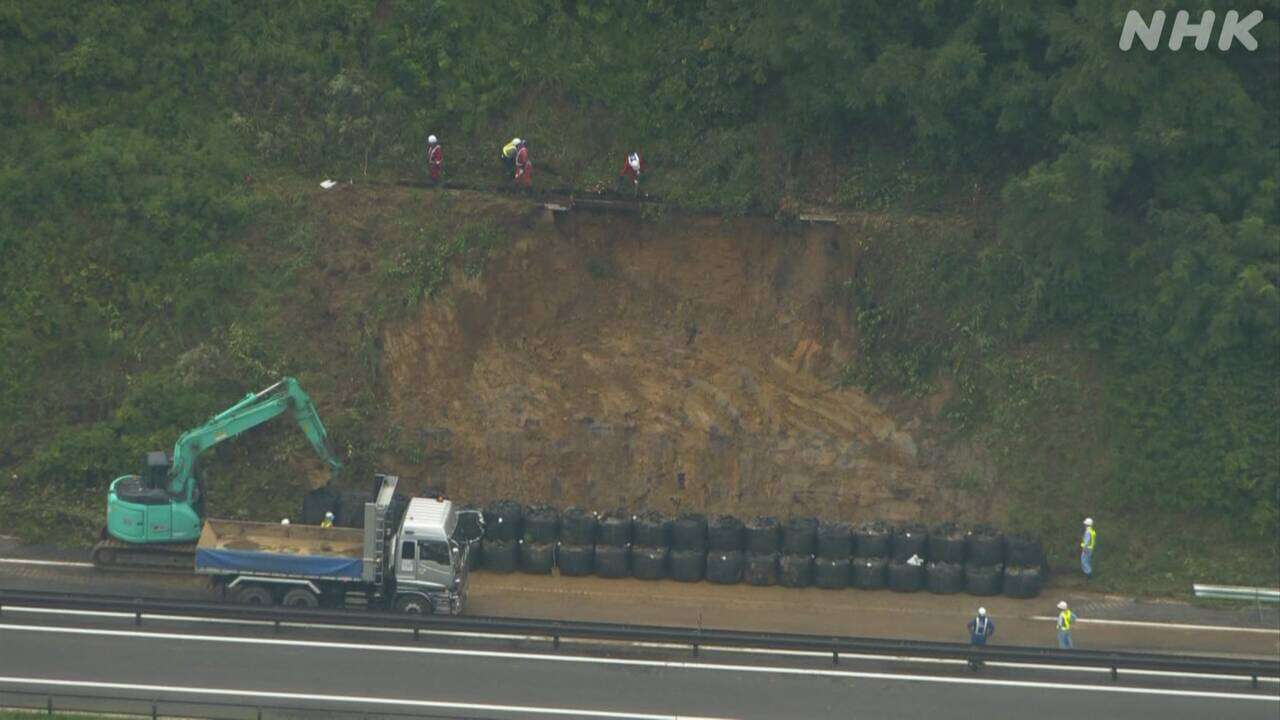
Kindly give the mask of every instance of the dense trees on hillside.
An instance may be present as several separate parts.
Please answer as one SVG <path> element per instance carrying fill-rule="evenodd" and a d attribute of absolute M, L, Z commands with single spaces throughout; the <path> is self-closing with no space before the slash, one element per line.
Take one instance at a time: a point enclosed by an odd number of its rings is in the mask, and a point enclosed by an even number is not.
<path fill-rule="evenodd" d="M 1207 506 L 1249 519 L 1262 532 L 1277 526 L 1277 356 L 1280 352 L 1279 131 L 1278 2 L 1258 2 L 1268 21 L 1254 29 L 1259 51 L 1119 51 L 1120 27 L 1133 2 L 843 1 L 517 0 L 502 3 L 317 0 L 265 3 L 24 2 L 0 0 L 0 446 L 0 466 L 34 462 L 51 441 L 37 430 L 61 424 L 102 422 L 130 391 L 124 374 L 154 371 L 202 337 L 236 320 L 227 298 L 245 260 L 227 244 L 254 215 L 257 202 L 242 179 L 264 167 L 376 175 L 415 171 L 428 130 L 445 136 L 453 171 L 492 181 L 488 165 L 500 140 L 516 130 L 535 139 L 541 157 L 568 183 L 604 178 L 626 147 L 643 147 L 655 172 L 654 192 L 691 207 L 774 210 L 788 193 L 831 198 L 830 183 L 812 180 L 827 167 L 846 185 L 873 156 L 900 155 L 920 176 L 975 177 L 1000 190 L 988 253 L 1002 257 L 979 286 L 1003 289 L 987 330 L 1010 343 L 1064 331 L 1080 334 L 1109 364 L 1107 423 L 1114 425 L 1115 487 L 1123 499 L 1151 498 L 1173 509 Z M 1145 3 L 1141 9 L 1229 10 L 1219 2 Z M 834 197 L 865 198 L 875 187 Z"/>

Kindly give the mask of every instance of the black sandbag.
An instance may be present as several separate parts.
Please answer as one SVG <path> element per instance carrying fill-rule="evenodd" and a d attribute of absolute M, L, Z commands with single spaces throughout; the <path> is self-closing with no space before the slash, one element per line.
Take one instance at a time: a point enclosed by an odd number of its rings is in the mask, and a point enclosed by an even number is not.
<path fill-rule="evenodd" d="M 780 546 L 780 525 L 776 517 L 762 516 L 747 521 L 744 531 L 747 551 L 755 553 L 776 553 Z"/>
<path fill-rule="evenodd" d="M 768 586 L 777 584 L 778 574 L 778 554 L 774 552 L 759 553 L 753 552 L 747 552 L 745 558 L 745 563 L 743 574 L 745 582 L 755 586 Z"/>
<path fill-rule="evenodd" d="M 555 544 L 550 543 L 519 542 L 520 568 L 523 572 L 533 574 L 549 574 L 554 564 Z"/>
<path fill-rule="evenodd" d="M 669 554 L 668 558 L 669 568 L 668 572 L 671 579 L 683 582 L 698 582 L 704 578 L 707 555 L 706 550 L 696 549 L 673 549 Z"/>
<path fill-rule="evenodd" d="M 1015 566 L 1038 567 L 1044 563 L 1043 549 L 1040 541 L 1025 534 L 1014 534 L 1006 536 L 1005 542 L 1005 555 L 1008 564 Z"/>
<path fill-rule="evenodd" d="M 855 556 L 863 558 L 887 558 L 889 554 L 891 541 L 891 530 L 887 524 L 878 520 L 863 522 L 856 527 L 854 532 L 855 542 Z"/>
<path fill-rule="evenodd" d="M 338 506 L 335 512 L 335 525 L 341 527 L 363 529 L 365 517 L 364 515 L 365 504 L 375 499 L 367 490 L 345 490 L 340 492 Z"/>
<path fill-rule="evenodd" d="M 1042 585 L 1042 574 L 1039 566 L 1006 566 L 1003 575 L 1003 592 L 1007 597 L 1023 599 L 1033 598 L 1039 595 Z"/>
<path fill-rule="evenodd" d="M 814 560 L 813 569 L 813 581 L 814 585 L 821 588 L 832 589 L 847 588 L 850 584 L 851 564 L 849 558 L 838 558 L 817 556 Z"/>
<path fill-rule="evenodd" d="M 665 547 L 634 546 L 631 550 L 631 571 L 633 577 L 646 580 L 659 580 L 667 577 L 667 561 L 669 550 Z"/>
<path fill-rule="evenodd" d="M 486 536 L 480 543 L 481 551 L 481 565 L 486 570 L 503 573 L 510 573 L 517 567 L 518 552 L 517 542 L 512 540 L 501 540 Z"/>
<path fill-rule="evenodd" d="M 929 562 L 925 567 L 926 585 L 931 594 L 953 594 L 962 591 L 964 586 L 964 569 L 961 564 L 950 562 Z"/>
<path fill-rule="evenodd" d="M 505 541 L 514 541 L 520 538 L 523 509 L 520 504 L 509 500 L 500 500 L 489 504 L 484 510 L 485 530 L 486 538 Z"/>
<path fill-rule="evenodd" d="M 927 550 L 928 532 L 926 527 L 917 523 L 906 523 L 895 528 L 892 537 L 890 559 L 895 562 L 904 562 L 914 556 L 918 557 L 922 560 L 926 560 Z"/>
<path fill-rule="evenodd" d="M 855 587 L 862 589 L 880 589 L 885 587 L 886 581 L 887 560 L 883 557 L 855 557 L 851 563 L 851 584 Z"/>
<path fill-rule="evenodd" d="M 556 562 L 562 575 L 569 576 L 583 576 L 588 575 L 593 571 L 595 548 L 590 545 L 578 545 L 560 544 L 557 549 Z"/>
<path fill-rule="evenodd" d="M 808 554 L 801 555 L 797 554 L 783 554 L 779 560 L 779 584 L 788 587 L 807 587 L 812 584 L 813 562 L 813 556 Z"/>
<path fill-rule="evenodd" d="M 598 519 L 596 544 L 618 547 L 625 547 L 631 543 L 632 527 L 631 515 L 622 511 L 616 511 L 604 515 Z"/>
<path fill-rule="evenodd" d="M 335 512 L 338 504 L 338 496 L 328 485 L 309 491 L 303 498 L 301 513 L 301 523 L 308 525 L 318 525 L 323 521 L 326 512 Z"/>
<path fill-rule="evenodd" d="M 570 545 L 589 546 L 596 544 L 598 520 L 596 514 L 579 507 L 569 507 L 561 514 L 559 538 L 561 543 Z"/>
<path fill-rule="evenodd" d="M 673 521 L 671 535 L 671 549 L 676 550 L 695 550 L 705 552 L 707 548 L 707 517 L 701 513 L 683 513 Z"/>
<path fill-rule="evenodd" d="M 782 539 L 783 554 L 796 555 L 812 555 L 815 551 L 818 522 L 814 517 L 797 517 L 789 519 L 783 528 Z"/>
<path fill-rule="evenodd" d="M 605 545 L 596 545 L 594 556 L 594 569 L 597 576 L 605 578 L 622 578 L 630 575 L 630 551 L 628 547 Z"/>
<path fill-rule="evenodd" d="M 482 537 L 484 533 L 481 527 L 481 515 L 475 512 L 478 508 L 469 504 L 462 504 L 457 506 L 457 526 L 455 531 L 456 537 L 469 538 Z"/>
<path fill-rule="evenodd" d="M 709 582 L 720 584 L 735 584 L 741 582 L 743 575 L 745 560 L 743 552 L 734 550 L 714 550 L 709 552 L 706 558 L 706 577 Z"/>
<path fill-rule="evenodd" d="M 932 528 L 929 535 L 928 550 L 928 558 L 934 561 L 957 564 L 965 561 L 965 531 L 952 522 L 945 522 L 937 525 Z"/>
<path fill-rule="evenodd" d="M 744 532 L 743 523 L 737 518 L 731 515 L 719 514 L 711 517 L 708 521 L 708 546 L 711 551 L 741 551 L 743 547 Z"/>
<path fill-rule="evenodd" d="M 966 533 L 966 562 L 978 565 L 992 565 L 1001 564 L 1005 561 L 1003 535 L 987 525 L 978 525 Z"/>
<path fill-rule="evenodd" d="M 671 543 L 670 532 L 671 520 L 665 516 L 655 511 L 648 511 L 633 516 L 632 521 L 633 544 L 639 546 L 669 548 Z"/>
<path fill-rule="evenodd" d="M 1003 570 L 1003 565 L 981 565 L 968 562 L 965 566 L 965 586 L 968 593 L 978 596 L 991 596 L 1000 594 L 1002 590 Z"/>
<path fill-rule="evenodd" d="M 523 532 L 521 537 L 525 543 L 547 544 L 556 542 L 559 536 L 560 515 L 557 509 L 548 505 L 530 505 L 523 510 Z"/>
<path fill-rule="evenodd" d="M 915 592 L 923 588 L 925 576 L 923 564 L 919 565 L 903 562 L 892 561 L 888 567 L 888 587 L 895 592 Z"/>
<path fill-rule="evenodd" d="M 837 521 L 825 521 L 819 523 L 817 531 L 817 556 L 823 558 L 849 560 L 853 553 L 853 543 L 852 526 L 849 522 Z"/>

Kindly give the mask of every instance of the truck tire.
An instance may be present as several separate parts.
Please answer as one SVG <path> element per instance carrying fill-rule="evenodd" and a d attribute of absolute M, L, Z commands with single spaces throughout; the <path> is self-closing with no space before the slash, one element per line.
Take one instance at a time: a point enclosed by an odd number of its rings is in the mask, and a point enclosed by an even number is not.
<path fill-rule="evenodd" d="M 978 526 L 966 533 L 966 559 L 968 563 L 984 566 L 1001 564 L 1005 561 L 1003 536 L 988 526 Z"/>
<path fill-rule="evenodd" d="M 1005 566 L 1003 580 L 1003 591 L 1004 595 L 1011 598 L 1026 599 L 1033 598 L 1039 595 L 1042 584 L 1042 576 L 1039 566 Z"/>
<path fill-rule="evenodd" d="M 669 551 L 666 547 L 652 547 L 643 546 L 631 548 L 631 568 L 633 577 L 644 580 L 661 580 L 667 576 L 667 562 Z"/>
<path fill-rule="evenodd" d="M 762 516 L 749 520 L 745 525 L 744 531 L 746 542 L 746 547 L 749 552 L 761 554 L 777 553 L 780 547 L 780 526 L 776 517 Z"/>
<path fill-rule="evenodd" d="M 1038 567 L 1044 563 L 1044 553 L 1040 541 L 1024 534 L 1014 534 L 1006 536 L 1005 551 L 1007 563 L 1012 566 Z"/>
<path fill-rule="evenodd" d="M 555 544 L 543 542 L 519 542 L 520 567 L 521 571 L 530 574 L 550 574 L 554 565 Z"/>
<path fill-rule="evenodd" d="M 700 551 L 705 553 L 707 549 L 707 519 L 705 515 L 700 513 L 682 513 L 672 524 L 672 539 L 671 546 L 672 550 Z"/>
<path fill-rule="evenodd" d="M 512 540 L 503 540 L 486 537 L 480 543 L 482 551 L 482 567 L 487 570 L 500 573 L 511 573 L 516 569 L 518 557 L 518 550 L 517 543 Z"/>
<path fill-rule="evenodd" d="M 782 550 L 785 555 L 812 555 L 815 549 L 818 524 L 816 518 L 808 517 L 790 518 L 782 530 Z"/>
<path fill-rule="evenodd" d="M 548 505 L 532 505 L 524 509 L 523 516 L 523 532 L 521 537 L 525 544 L 553 544 L 559 539 L 560 517 L 558 510 Z"/>
<path fill-rule="evenodd" d="M 779 564 L 779 585 L 796 588 L 807 587 L 812 584 L 813 568 L 813 555 L 785 554 L 780 557 Z"/>
<path fill-rule="evenodd" d="M 1000 594 L 1002 589 L 1003 569 L 1002 565 L 981 565 L 968 562 L 965 566 L 965 585 L 968 592 L 976 596 L 992 596 Z"/>
<path fill-rule="evenodd" d="M 818 556 L 814 560 L 813 569 L 814 585 L 821 588 L 832 589 L 839 589 L 848 588 L 850 584 L 850 578 L 851 564 L 848 558 L 838 558 Z"/>
<path fill-rule="evenodd" d="M 275 605 L 275 599 L 274 594 L 271 589 L 259 585 L 249 584 L 237 588 L 234 597 L 235 602 L 245 605 L 262 606 L 268 607 Z"/>
<path fill-rule="evenodd" d="M 888 566 L 888 587 L 894 592 L 916 592 L 923 588 L 925 571 L 923 564 L 915 565 L 904 562 L 893 561 Z"/>
<path fill-rule="evenodd" d="M 881 521 L 876 520 L 862 523 L 854 530 L 855 542 L 855 556 L 862 558 L 887 558 L 889 553 L 891 540 L 891 531 L 887 525 Z"/>
<path fill-rule="evenodd" d="M 951 562 L 930 562 L 925 566 L 926 585 L 929 592 L 936 594 L 953 594 L 962 591 L 964 586 L 964 569 L 962 565 Z"/>
<path fill-rule="evenodd" d="M 698 582 L 705 578 L 707 555 L 706 550 L 692 549 L 676 549 L 671 551 L 668 556 L 669 567 L 668 572 L 671 579 L 682 582 Z"/>
<path fill-rule="evenodd" d="M 837 522 L 820 522 L 817 531 L 817 554 L 819 558 L 838 559 L 846 561 L 853 555 L 853 544 L 852 525 L 847 522 L 839 521 Z"/>
<path fill-rule="evenodd" d="M 284 595 L 281 601 L 281 605 L 285 607 L 296 608 L 317 608 L 321 605 L 318 596 L 309 589 L 304 587 L 295 587 L 288 590 Z"/>
<path fill-rule="evenodd" d="M 936 525 L 930 532 L 928 546 L 928 558 L 934 561 L 947 563 L 958 564 L 965 562 L 965 536 L 964 531 L 954 524 L 949 522 Z"/>
<path fill-rule="evenodd" d="M 395 603 L 395 610 L 400 613 L 418 615 L 428 615 L 434 613 L 434 606 L 430 599 L 422 596 L 405 594 L 397 597 Z"/>
<path fill-rule="evenodd" d="M 887 560 L 883 557 L 855 557 L 851 563 L 852 586 L 862 589 L 880 589 L 885 588 Z"/>
<path fill-rule="evenodd" d="M 561 543 L 572 546 L 593 546 L 596 542 L 598 520 L 596 514 L 585 510 L 579 507 L 569 507 L 562 513 L 559 539 Z"/>
<path fill-rule="evenodd" d="M 742 551 L 744 545 L 744 530 L 743 523 L 737 518 L 731 515 L 719 514 L 711 517 L 708 522 L 708 546 L 711 551 L 734 552 Z"/>
<path fill-rule="evenodd" d="M 556 561 L 562 575 L 569 576 L 585 576 L 592 573 L 594 563 L 595 547 L 591 545 L 572 545 L 560 544 L 557 550 Z"/>
<path fill-rule="evenodd" d="M 748 552 L 745 557 L 745 562 L 743 574 L 746 583 L 755 586 L 767 586 L 776 585 L 778 580 L 778 554 L 774 552 Z"/>
<path fill-rule="evenodd" d="M 745 561 L 742 551 L 733 550 L 711 550 L 706 557 L 706 579 L 712 583 L 721 584 L 736 584 L 742 581 Z"/>
<path fill-rule="evenodd" d="M 652 548 L 669 548 L 671 543 L 671 521 L 663 515 L 654 511 L 650 511 L 633 516 L 633 545 Z"/>
<path fill-rule="evenodd" d="M 607 578 L 618 578 L 627 577 L 630 573 L 629 562 L 630 548 L 608 545 L 598 545 L 595 547 L 594 558 L 595 574 L 600 577 Z"/>
<path fill-rule="evenodd" d="M 926 559 L 927 549 L 928 532 L 925 526 L 915 523 L 908 523 L 896 527 L 892 535 L 890 559 L 895 562 L 904 562 L 914 556 L 918 557 L 922 560 Z"/>
<path fill-rule="evenodd" d="M 522 518 L 523 510 L 521 504 L 508 500 L 501 500 L 491 503 L 484 511 L 486 540 L 491 539 L 499 541 L 513 542 L 520 537 L 522 530 Z"/>
<path fill-rule="evenodd" d="M 632 521 L 630 515 L 618 512 L 605 515 L 599 520 L 596 544 L 621 548 L 627 547 L 632 541 Z"/>

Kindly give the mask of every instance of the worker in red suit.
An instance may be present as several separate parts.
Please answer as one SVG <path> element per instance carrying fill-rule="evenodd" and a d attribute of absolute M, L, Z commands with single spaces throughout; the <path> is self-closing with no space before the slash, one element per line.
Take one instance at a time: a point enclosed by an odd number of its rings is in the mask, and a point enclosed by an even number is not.
<path fill-rule="evenodd" d="M 443 155 L 441 146 L 436 136 L 433 134 L 428 137 L 427 159 L 430 181 L 432 185 L 438 185 L 441 179 L 443 167 Z"/>
<path fill-rule="evenodd" d="M 515 163 L 515 183 L 518 190 L 523 189 L 531 191 L 532 183 L 532 165 L 529 157 L 527 141 L 522 141 L 516 154 Z"/>
<path fill-rule="evenodd" d="M 631 152 L 627 157 L 620 172 L 619 179 L 619 189 L 631 186 L 638 195 L 640 178 L 643 171 L 643 162 L 640 156 L 637 152 Z"/>

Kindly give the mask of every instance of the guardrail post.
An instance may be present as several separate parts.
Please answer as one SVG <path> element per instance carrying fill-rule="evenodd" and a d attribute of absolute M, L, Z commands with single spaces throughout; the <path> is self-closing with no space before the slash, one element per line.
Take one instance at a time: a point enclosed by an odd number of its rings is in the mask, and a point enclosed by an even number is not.
<path fill-rule="evenodd" d="M 1252 688 L 1257 689 L 1259 686 L 1259 682 L 1258 675 L 1251 675 L 1252 684 Z"/>
<path fill-rule="evenodd" d="M 1118 669 L 1114 664 L 1111 668 L 1111 680 L 1115 683 L 1118 679 Z"/>
<path fill-rule="evenodd" d="M 153 701 L 151 708 L 151 716 L 152 720 L 157 720 L 158 714 L 157 702 Z"/>
<path fill-rule="evenodd" d="M 553 649 L 559 649 L 560 645 L 560 635 L 557 633 L 553 635 Z"/>
<path fill-rule="evenodd" d="M 278 635 L 281 631 L 281 622 L 279 618 L 274 619 L 274 632 Z"/>
<path fill-rule="evenodd" d="M 46 707 L 48 715 L 53 715 L 54 710 L 53 707 L 53 702 L 51 694 L 50 696 L 47 696 L 47 702 Z"/>
<path fill-rule="evenodd" d="M 135 599 L 135 626 L 142 626 L 142 611 L 141 607 L 142 603 L 140 599 Z"/>
<path fill-rule="evenodd" d="M 418 641 L 420 638 L 420 624 L 415 623 L 413 629 L 413 636 L 415 641 Z"/>
<path fill-rule="evenodd" d="M 262 709 L 259 705 L 256 709 L 257 712 L 256 715 L 257 720 L 262 720 Z"/>
<path fill-rule="evenodd" d="M 838 650 L 834 649 L 832 651 L 832 665 L 838 665 L 839 661 Z"/>

